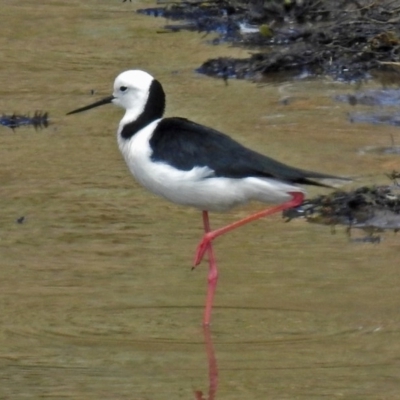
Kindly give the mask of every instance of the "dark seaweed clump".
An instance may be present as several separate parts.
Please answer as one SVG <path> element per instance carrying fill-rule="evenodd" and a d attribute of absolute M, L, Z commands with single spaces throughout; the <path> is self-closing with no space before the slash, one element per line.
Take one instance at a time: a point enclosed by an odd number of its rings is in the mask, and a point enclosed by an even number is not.
<path fill-rule="evenodd" d="M 34 116 L 16 114 L 8 115 L 3 114 L 0 118 L 0 125 L 11 128 L 13 131 L 17 128 L 24 126 L 32 126 L 36 129 L 47 128 L 49 124 L 48 117 L 48 112 L 41 113 L 43 112 L 36 111 L 33 115 Z"/>
<path fill-rule="evenodd" d="M 307 200 L 299 207 L 285 211 L 283 215 L 289 221 L 295 218 L 304 217 L 309 222 L 333 226 L 342 225 L 347 226 L 349 234 L 352 228 L 364 229 L 370 236 L 377 232 L 382 232 L 386 230 L 392 230 L 396 232 L 400 229 L 400 186 L 395 179 L 400 179 L 400 173 L 394 171 L 388 176 L 395 181 L 392 185 L 370 186 L 363 186 L 350 191 L 336 191 L 327 195 L 321 195 Z"/>
<path fill-rule="evenodd" d="M 273 73 L 284 72 L 294 75 L 329 75 L 336 79 L 348 81 L 369 78 L 371 72 L 383 70 L 400 65 L 400 5 L 398 1 L 384 0 L 377 1 L 369 0 L 238 0 L 216 0 L 173 3 L 163 7 L 137 10 L 141 13 L 154 16 L 162 16 L 171 20 L 185 20 L 184 24 L 170 24 L 165 27 L 171 31 L 188 29 L 206 33 L 217 32 L 218 36 L 213 43 L 224 41 L 256 51 L 247 59 L 239 59 L 223 57 L 209 60 L 199 67 L 197 71 L 211 76 L 260 79 Z"/>

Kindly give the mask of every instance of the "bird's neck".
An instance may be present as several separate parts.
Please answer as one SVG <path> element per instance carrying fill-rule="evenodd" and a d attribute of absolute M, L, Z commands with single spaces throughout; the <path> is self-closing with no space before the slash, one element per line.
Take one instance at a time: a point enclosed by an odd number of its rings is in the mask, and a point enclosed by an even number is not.
<path fill-rule="evenodd" d="M 147 98 L 143 102 L 144 106 L 143 108 L 127 110 L 120 124 L 119 135 L 120 133 L 121 138 L 128 140 L 139 131 L 152 122 L 162 117 L 165 109 L 165 94 L 161 85 L 157 80 L 154 80 L 150 86 Z"/>

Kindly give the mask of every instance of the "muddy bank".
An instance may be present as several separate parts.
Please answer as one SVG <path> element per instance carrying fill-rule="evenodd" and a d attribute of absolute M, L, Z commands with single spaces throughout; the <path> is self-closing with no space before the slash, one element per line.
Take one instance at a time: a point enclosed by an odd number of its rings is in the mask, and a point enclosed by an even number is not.
<path fill-rule="evenodd" d="M 249 1 L 225 1 L 172 3 L 162 7 L 137 10 L 143 14 L 168 18 L 167 31 L 193 30 L 207 34 L 214 33 L 211 44 L 226 42 L 249 49 L 252 53 L 250 57 L 242 59 L 223 57 L 206 60 L 197 70 L 201 73 L 216 77 L 260 80 L 273 74 L 285 72 L 293 76 L 330 76 L 337 80 L 352 81 L 370 78 L 374 74 L 383 71 L 397 71 L 400 51 L 399 4 L 393 1 L 360 1 L 297 0 L 275 1 L 253 0 Z"/>

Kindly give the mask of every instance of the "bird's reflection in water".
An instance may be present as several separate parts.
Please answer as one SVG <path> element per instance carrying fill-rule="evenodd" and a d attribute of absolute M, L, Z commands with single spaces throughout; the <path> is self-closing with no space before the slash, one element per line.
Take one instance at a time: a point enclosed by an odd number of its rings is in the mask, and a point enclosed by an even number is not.
<path fill-rule="evenodd" d="M 211 332 L 209 326 L 203 326 L 204 339 L 205 343 L 208 363 L 209 377 L 209 384 L 208 395 L 206 398 L 202 391 L 196 391 L 194 392 L 196 400 L 214 400 L 216 395 L 218 384 L 218 371 L 214 348 L 212 340 Z"/>

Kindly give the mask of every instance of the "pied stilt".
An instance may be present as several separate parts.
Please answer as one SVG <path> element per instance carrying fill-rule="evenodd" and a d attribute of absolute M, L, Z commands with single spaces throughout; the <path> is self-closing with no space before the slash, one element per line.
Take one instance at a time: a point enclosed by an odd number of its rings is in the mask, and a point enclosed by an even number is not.
<path fill-rule="evenodd" d="M 204 229 L 205 233 L 197 248 L 194 259 L 194 267 L 199 264 L 207 251 L 209 260 L 208 289 L 203 324 L 210 325 L 212 305 L 218 277 L 218 272 L 211 242 L 221 235 L 257 219 L 300 205 L 303 201 L 305 192 L 298 184 L 326 186 L 314 179 L 342 179 L 331 175 L 303 170 L 286 165 L 245 147 L 223 133 L 183 118 L 163 118 L 165 106 L 165 94 L 161 84 L 149 74 L 140 70 L 129 70 L 122 73 L 115 79 L 113 94 L 97 102 L 70 112 L 68 114 L 78 113 L 105 104 L 112 103 L 125 109 L 125 114 L 119 124 L 117 135 L 119 148 L 131 172 L 139 183 L 152 192 L 178 204 L 195 207 L 202 211 Z M 252 200 L 278 204 L 221 228 L 214 230 L 210 228 L 208 211 L 223 211 Z"/>

